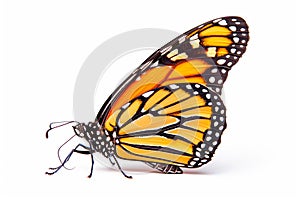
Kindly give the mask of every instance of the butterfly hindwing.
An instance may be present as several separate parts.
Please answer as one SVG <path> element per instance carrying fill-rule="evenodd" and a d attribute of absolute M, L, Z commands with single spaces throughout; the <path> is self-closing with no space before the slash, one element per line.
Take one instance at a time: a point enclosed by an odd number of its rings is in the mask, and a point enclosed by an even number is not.
<path fill-rule="evenodd" d="M 210 160 L 220 141 L 220 137 L 226 126 L 225 119 L 225 108 L 219 95 L 205 86 L 198 84 L 192 84 L 183 83 L 179 84 L 173 84 L 154 89 L 143 94 L 124 105 L 112 115 L 105 123 L 105 129 L 116 135 L 116 155 L 123 159 L 136 160 L 154 163 L 160 163 L 168 165 L 172 165 L 188 167 L 198 167 Z"/>

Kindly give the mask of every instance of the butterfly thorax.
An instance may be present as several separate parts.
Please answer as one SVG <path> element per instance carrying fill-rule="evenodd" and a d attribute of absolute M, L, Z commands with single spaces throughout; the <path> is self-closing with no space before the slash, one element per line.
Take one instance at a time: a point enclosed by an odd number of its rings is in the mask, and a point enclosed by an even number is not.
<path fill-rule="evenodd" d="M 89 147 L 92 151 L 97 152 L 103 154 L 103 155 L 108 158 L 111 154 L 112 155 L 115 150 L 114 145 L 112 138 L 108 132 L 103 130 L 103 128 L 96 122 L 88 122 L 87 124 L 83 123 L 79 123 L 78 125 L 74 126 L 74 130 L 77 136 L 87 141 L 90 146 Z"/>

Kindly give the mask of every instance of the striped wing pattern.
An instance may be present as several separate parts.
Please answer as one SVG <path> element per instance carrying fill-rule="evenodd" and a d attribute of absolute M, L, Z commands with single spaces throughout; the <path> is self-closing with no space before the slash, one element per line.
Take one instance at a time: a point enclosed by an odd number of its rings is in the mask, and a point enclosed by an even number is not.
<path fill-rule="evenodd" d="M 225 108 L 218 94 L 204 86 L 199 84 L 191 84 L 181 83 L 160 87 L 143 94 L 124 105 L 109 118 L 106 122 L 105 127 L 108 131 L 115 132 L 116 136 L 116 155 L 124 159 L 170 164 L 179 166 L 192 167 L 198 167 L 210 160 L 213 154 L 215 149 L 220 142 L 220 136 L 226 125 L 225 118 Z"/>
<path fill-rule="evenodd" d="M 107 118 L 124 104 L 150 90 L 175 83 L 198 83 L 206 86 L 215 91 L 216 93 L 221 94 L 222 88 L 230 69 L 234 66 L 245 51 L 249 38 L 248 26 L 244 20 L 239 17 L 233 16 L 220 18 L 210 21 L 194 28 L 179 36 L 155 52 L 138 67 L 111 95 L 100 110 L 97 116 L 97 120 L 103 125 Z"/>

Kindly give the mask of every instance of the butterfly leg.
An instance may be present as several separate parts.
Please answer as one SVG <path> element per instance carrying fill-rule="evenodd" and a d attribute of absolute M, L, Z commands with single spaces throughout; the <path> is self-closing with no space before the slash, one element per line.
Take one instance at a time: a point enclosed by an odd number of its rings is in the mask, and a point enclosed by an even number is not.
<path fill-rule="evenodd" d="M 108 158 L 110 162 L 113 166 L 116 164 L 112 159 L 112 156 L 108 157 Z"/>
<path fill-rule="evenodd" d="M 126 178 L 130 178 L 130 179 L 133 177 L 126 174 L 125 173 L 122 169 L 115 156 L 113 155 L 110 156 L 114 159 L 114 160 L 117 165 L 117 166 L 120 171 Z"/>
<path fill-rule="evenodd" d="M 50 168 L 48 169 L 53 171 L 49 172 L 48 171 L 44 174 L 51 175 L 52 175 L 59 171 L 62 168 L 60 167 L 64 167 L 64 166 L 69 160 L 74 152 L 76 153 L 88 155 L 91 155 L 91 158 L 92 162 L 90 174 L 88 176 L 89 179 L 92 175 L 93 169 L 94 164 L 93 151 L 91 151 L 91 149 L 81 144 L 78 144 L 68 155 L 65 159 L 61 164 L 60 166 L 54 168 Z M 80 147 L 81 147 L 85 149 L 88 149 L 86 150 L 76 150 Z"/>
<path fill-rule="evenodd" d="M 93 155 L 90 151 L 91 159 L 92 163 L 90 173 L 88 176 L 88 178 L 91 178 L 92 176 L 93 171 L 94 161 Z"/>
<path fill-rule="evenodd" d="M 149 162 L 145 162 L 147 165 L 155 169 L 156 169 L 161 172 L 167 174 L 182 174 L 183 172 L 179 166 L 172 165 L 168 164 L 156 163 Z"/>

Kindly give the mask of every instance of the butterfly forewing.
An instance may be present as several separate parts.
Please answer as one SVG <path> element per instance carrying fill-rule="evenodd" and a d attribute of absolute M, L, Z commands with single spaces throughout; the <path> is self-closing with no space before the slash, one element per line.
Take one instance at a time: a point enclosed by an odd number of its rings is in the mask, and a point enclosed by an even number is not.
<path fill-rule="evenodd" d="M 249 38 L 248 31 L 248 27 L 245 21 L 239 17 L 226 17 L 213 20 L 196 27 L 176 38 L 155 52 L 138 67 L 114 92 L 105 103 L 97 115 L 97 120 L 103 125 L 107 118 L 124 104 L 146 92 L 158 87 L 175 83 L 197 83 L 205 85 L 220 95 L 223 85 L 227 77 L 228 72 L 239 59 L 245 51 Z"/>

